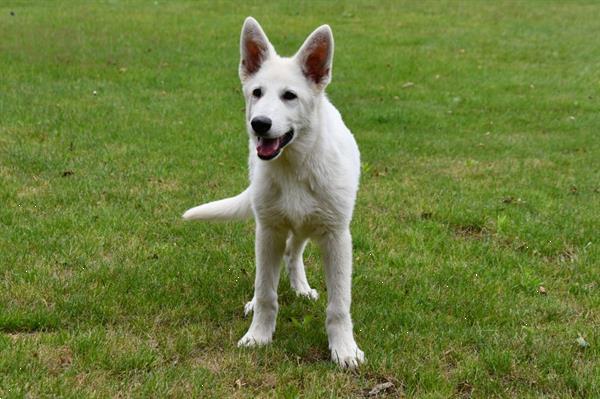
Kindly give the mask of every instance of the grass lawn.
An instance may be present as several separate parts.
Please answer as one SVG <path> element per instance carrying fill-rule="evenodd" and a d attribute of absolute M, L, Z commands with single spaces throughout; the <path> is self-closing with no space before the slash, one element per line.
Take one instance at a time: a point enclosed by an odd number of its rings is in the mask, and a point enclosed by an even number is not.
<path fill-rule="evenodd" d="M 600 397 L 600 22 L 600 4 L 585 1 L 293 2 L 191 2 L 161 1 L 1 1 L 0 6 L 0 397 L 363 397 L 379 382 L 395 384 L 379 396 L 426 398 L 467 397 Z M 295 297 L 284 276 L 280 285 L 280 311 L 273 345 L 256 350 L 238 349 L 235 344 L 250 324 L 241 314 L 253 288 L 253 223 L 184 223 L 179 218 L 185 208 L 239 193 L 247 184 L 247 146 L 237 68 L 239 31 L 246 15 L 256 16 L 281 54 L 292 54 L 316 25 L 330 23 L 336 39 L 333 80 L 327 92 L 355 134 L 362 153 L 362 179 L 352 228 L 354 245 L 353 314 L 356 338 L 369 361 L 356 372 L 342 371 L 329 362 L 325 329 L 325 287 L 319 252 L 311 245 L 306 254 L 309 281 L 322 295 L 316 303 Z"/>

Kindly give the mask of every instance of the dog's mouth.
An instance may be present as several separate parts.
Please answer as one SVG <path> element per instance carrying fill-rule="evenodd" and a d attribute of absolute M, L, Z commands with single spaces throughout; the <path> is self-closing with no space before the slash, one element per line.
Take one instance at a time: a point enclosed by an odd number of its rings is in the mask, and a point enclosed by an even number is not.
<path fill-rule="evenodd" d="M 285 146 L 290 143 L 294 135 L 294 130 L 292 129 L 283 135 L 276 138 L 271 138 L 257 137 L 258 140 L 256 149 L 258 157 L 263 160 L 270 160 L 278 156 Z"/>

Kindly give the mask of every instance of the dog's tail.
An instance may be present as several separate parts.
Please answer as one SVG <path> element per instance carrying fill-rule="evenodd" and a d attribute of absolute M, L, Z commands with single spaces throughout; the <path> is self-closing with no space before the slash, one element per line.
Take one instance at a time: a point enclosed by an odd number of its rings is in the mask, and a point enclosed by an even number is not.
<path fill-rule="evenodd" d="M 181 217 L 186 220 L 210 220 L 219 221 L 241 219 L 247 219 L 251 217 L 252 213 L 250 200 L 249 189 L 246 190 L 234 197 L 224 199 L 212 202 L 195 207 L 188 210 Z"/>

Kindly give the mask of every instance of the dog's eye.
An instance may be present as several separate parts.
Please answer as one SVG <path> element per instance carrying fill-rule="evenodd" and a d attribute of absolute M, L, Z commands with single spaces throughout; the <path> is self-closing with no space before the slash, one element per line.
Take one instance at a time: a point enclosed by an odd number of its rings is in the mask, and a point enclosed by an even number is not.
<path fill-rule="evenodd" d="M 257 98 L 260 98 L 262 95 L 262 90 L 259 88 L 257 88 L 252 91 L 252 95 Z"/>
<path fill-rule="evenodd" d="M 283 99 L 288 101 L 293 100 L 297 98 L 297 95 L 294 93 L 290 91 L 285 91 L 282 97 Z"/>

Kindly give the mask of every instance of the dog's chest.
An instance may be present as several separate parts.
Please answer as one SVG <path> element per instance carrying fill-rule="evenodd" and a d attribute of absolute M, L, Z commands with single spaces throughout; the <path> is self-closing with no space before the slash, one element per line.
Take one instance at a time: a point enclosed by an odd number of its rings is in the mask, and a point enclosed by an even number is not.
<path fill-rule="evenodd" d="M 326 201 L 323 193 L 315 189 L 314 184 L 310 179 L 302 179 L 295 176 L 280 178 L 270 179 L 260 186 L 260 191 L 256 197 L 255 206 L 259 219 L 272 225 L 308 233 L 327 224 L 327 218 Z"/>
<path fill-rule="evenodd" d="M 279 188 L 279 194 L 275 203 L 275 206 L 290 223 L 295 224 L 304 221 L 314 215 L 318 210 L 320 201 L 316 198 L 316 194 L 311 188 L 308 182 L 305 181 L 301 182 L 283 182 Z"/>

